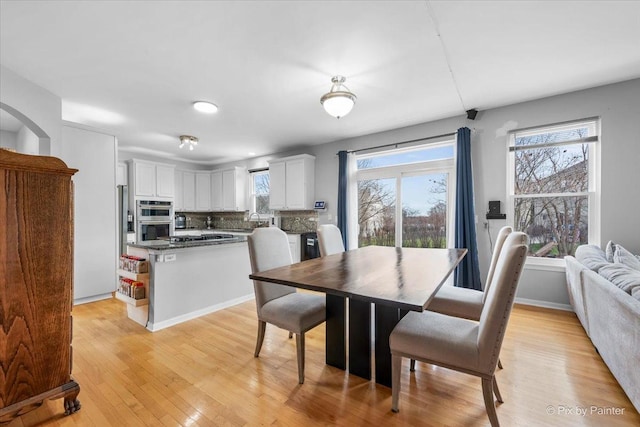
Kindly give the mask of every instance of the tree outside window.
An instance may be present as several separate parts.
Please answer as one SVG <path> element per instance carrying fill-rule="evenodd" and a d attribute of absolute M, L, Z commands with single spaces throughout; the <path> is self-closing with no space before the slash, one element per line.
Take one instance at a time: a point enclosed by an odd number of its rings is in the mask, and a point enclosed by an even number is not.
<path fill-rule="evenodd" d="M 513 187 L 511 192 L 513 199 L 513 221 L 515 230 L 526 232 L 530 238 L 529 256 L 559 258 L 574 254 L 577 247 L 589 243 L 589 232 L 593 194 L 590 176 L 595 172 L 592 157 L 595 153 L 594 145 L 597 141 L 596 122 L 587 122 L 512 133 L 511 144 Z"/>
<path fill-rule="evenodd" d="M 251 195 L 252 211 L 264 216 L 267 216 L 273 214 L 269 207 L 270 178 L 268 169 L 263 171 L 253 172 L 251 174 L 252 193 Z"/>

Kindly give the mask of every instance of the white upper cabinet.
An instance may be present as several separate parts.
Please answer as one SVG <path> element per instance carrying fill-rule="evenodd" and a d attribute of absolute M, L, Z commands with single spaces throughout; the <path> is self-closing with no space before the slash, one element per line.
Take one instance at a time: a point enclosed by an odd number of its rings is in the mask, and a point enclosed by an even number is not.
<path fill-rule="evenodd" d="M 147 197 L 153 199 L 173 199 L 175 193 L 174 189 L 175 181 L 175 166 L 137 160 L 130 160 L 129 175 L 131 179 L 128 181 L 133 188 L 132 192 L 136 198 L 142 198 Z"/>
<path fill-rule="evenodd" d="M 208 172 L 196 172 L 195 177 L 195 211 L 207 211 L 211 210 L 211 174 Z"/>
<path fill-rule="evenodd" d="M 269 163 L 269 178 L 270 182 L 269 197 L 269 206 L 271 210 L 282 210 L 286 209 L 286 162 L 278 162 L 274 163 Z"/>
<path fill-rule="evenodd" d="M 182 188 L 183 194 L 183 211 L 194 211 L 196 206 L 195 191 L 195 173 L 188 171 L 183 171 L 183 184 Z"/>
<path fill-rule="evenodd" d="M 310 155 L 300 155 L 279 159 L 269 162 L 270 188 L 270 209 L 275 210 L 306 210 L 313 209 L 314 201 L 314 197 L 315 157 Z"/>
<path fill-rule="evenodd" d="M 128 185 L 127 167 L 126 163 L 122 162 L 117 163 L 116 178 L 116 185 Z"/>
<path fill-rule="evenodd" d="M 222 194 L 223 210 L 228 211 L 245 211 L 245 205 L 246 169 L 239 167 L 234 167 L 234 168 L 222 171 Z"/>
<path fill-rule="evenodd" d="M 174 205 L 174 212 L 184 211 L 184 197 L 183 184 L 184 180 L 183 177 L 184 171 L 176 170 L 175 173 L 175 182 L 174 186 L 175 190 Z"/>
<path fill-rule="evenodd" d="M 211 209 L 214 211 L 219 211 L 223 210 L 223 188 L 222 171 L 213 171 L 211 174 Z"/>
<path fill-rule="evenodd" d="M 241 167 L 235 167 L 230 169 L 211 171 L 211 211 L 244 211 L 246 203 L 245 199 L 246 173 L 246 169 Z"/>
<path fill-rule="evenodd" d="M 175 193 L 174 180 L 175 166 L 171 165 L 156 164 L 156 193 L 158 197 L 169 198 L 173 198 Z"/>

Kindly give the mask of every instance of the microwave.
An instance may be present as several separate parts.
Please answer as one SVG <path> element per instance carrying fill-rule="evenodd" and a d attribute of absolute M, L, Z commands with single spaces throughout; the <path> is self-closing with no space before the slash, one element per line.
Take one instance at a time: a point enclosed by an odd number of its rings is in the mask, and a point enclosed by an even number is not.
<path fill-rule="evenodd" d="M 166 201 L 155 201 L 137 200 L 137 221 L 154 221 L 173 222 L 173 203 Z"/>

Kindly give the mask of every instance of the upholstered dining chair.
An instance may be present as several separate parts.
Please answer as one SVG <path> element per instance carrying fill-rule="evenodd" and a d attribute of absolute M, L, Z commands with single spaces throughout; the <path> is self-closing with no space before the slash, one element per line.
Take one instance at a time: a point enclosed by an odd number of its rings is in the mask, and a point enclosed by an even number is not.
<path fill-rule="evenodd" d="M 390 348 L 392 356 L 392 412 L 398 412 L 399 406 L 401 365 L 403 356 L 480 377 L 486 410 L 492 426 L 499 427 L 493 396 L 494 392 L 499 402 L 503 402 L 495 378 L 498 357 L 513 304 L 516 291 L 528 249 L 528 236 L 521 232 L 512 232 L 507 238 L 500 252 L 493 275 L 480 316 L 479 322 L 434 312 L 410 312 L 398 323 L 390 335 Z"/>
<path fill-rule="evenodd" d="M 330 224 L 323 225 L 320 225 L 317 230 L 318 241 L 321 257 L 346 251 L 345 249 L 340 229 L 334 225 Z"/>
<path fill-rule="evenodd" d="M 509 226 L 505 226 L 500 229 L 497 236 L 485 284 L 484 291 L 452 286 L 445 286 L 441 287 L 427 307 L 426 310 L 457 317 L 478 321 L 490 286 L 498 258 L 504 243 L 507 237 L 514 229 Z M 410 371 L 415 371 L 415 360 L 411 360 Z M 502 369 L 502 363 L 498 359 L 498 367 Z"/>
<path fill-rule="evenodd" d="M 254 285 L 258 322 L 258 333 L 254 356 L 258 358 L 263 342 L 267 323 L 271 324 L 296 334 L 296 342 L 299 383 L 304 384 L 305 346 L 305 332 L 324 322 L 326 318 L 326 309 L 325 296 L 307 293 L 299 293 L 293 287 L 254 280 Z M 268 228 L 257 228 L 248 237 L 248 244 L 252 274 L 254 273 L 292 264 L 292 260 L 287 235 L 281 230 L 274 227 Z"/>

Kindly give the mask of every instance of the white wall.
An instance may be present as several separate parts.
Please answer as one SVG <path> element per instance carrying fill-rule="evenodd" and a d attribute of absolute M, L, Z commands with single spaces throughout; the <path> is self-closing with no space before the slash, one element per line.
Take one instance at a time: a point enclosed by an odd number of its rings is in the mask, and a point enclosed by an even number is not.
<path fill-rule="evenodd" d="M 59 151 L 61 136 L 61 99 L 56 95 L 18 75 L 0 64 L 0 102 L 15 110 L 33 122 L 42 132 L 32 129 L 40 138 L 49 139 L 39 146 L 39 154 L 59 157 Z M 15 117 L 19 116 L 10 111 Z"/>
<path fill-rule="evenodd" d="M 335 220 L 337 197 L 337 151 L 345 149 L 350 150 L 453 132 L 464 125 L 472 128 L 472 156 L 473 160 L 476 212 L 479 218 L 478 234 L 479 257 L 482 277 L 486 276 L 490 257 L 488 236 L 483 226 L 483 219 L 489 200 L 507 201 L 506 187 L 507 139 L 503 129 L 536 126 L 596 116 L 601 117 L 602 133 L 602 176 L 601 246 L 609 240 L 616 241 L 635 253 L 640 253 L 640 198 L 637 186 L 640 181 L 640 129 L 637 122 L 640 117 L 640 79 L 629 81 L 480 112 L 474 122 L 461 116 L 313 147 L 306 151 L 316 156 L 316 198 L 329 201 L 328 212 L 320 217 L 321 222 L 328 222 L 328 214 Z M 563 271 L 546 271 L 527 268 L 523 275 L 518 292 L 518 298 L 538 302 L 544 305 L 567 307 L 568 299 Z M 506 221 L 490 221 L 494 242 L 497 231 Z M 357 106 L 352 114 L 357 114 Z"/>
<path fill-rule="evenodd" d="M 12 149 L 16 150 L 17 146 L 17 132 L 13 132 L 2 130 L 0 130 L 0 147 Z"/>
<path fill-rule="evenodd" d="M 74 188 L 75 223 L 74 248 L 74 299 L 76 303 L 90 301 L 102 298 L 111 298 L 111 292 L 115 290 L 116 284 L 117 249 L 116 186 L 115 182 L 116 172 L 117 142 L 114 136 L 65 124 L 62 128 L 62 141 L 59 156 L 68 166 L 80 170 L 73 176 Z"/>
<path fill-rule="evenodd" d="M 18 152 L 26 154 L 36 155 L 40 154 L 40 138 L 36 134 L 29 130 L 26 126 L 22 126 L 17 135 L 16 148 Z"/>

